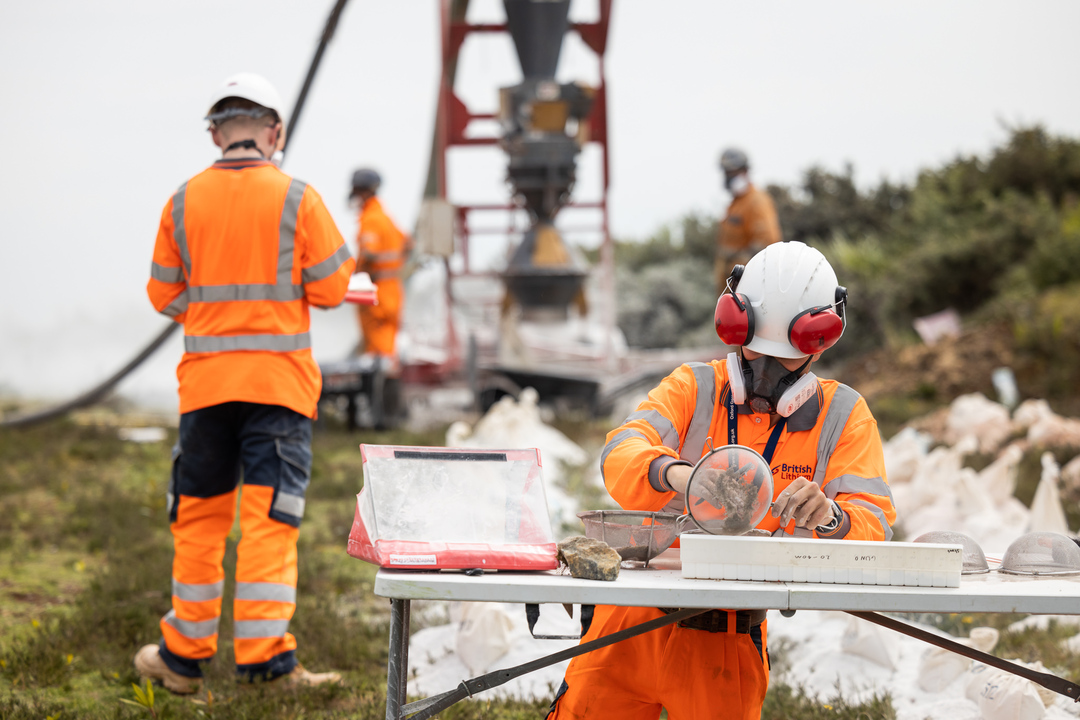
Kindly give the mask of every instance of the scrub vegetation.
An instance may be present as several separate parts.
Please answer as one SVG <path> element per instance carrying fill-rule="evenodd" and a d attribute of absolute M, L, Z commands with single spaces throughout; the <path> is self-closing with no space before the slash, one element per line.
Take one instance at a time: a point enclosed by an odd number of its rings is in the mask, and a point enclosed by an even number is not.
<path fill-rule="evenodd" d="M 1080 385 L 1080 158 L 1080 140 L 1052 135 L 1040 127 L 1014 128 L 1005 142 L 984 156 L 959 157 L 939 167 L 924 169 L 912 183 L 883 182 L 865 189 L 856 185 L 851 165 L 838 172 L 818 167 L 807 170 L 798 186 L 770 186 L 786 240 L 801 240 L 823 251 L 850 292 L 849 325 L 844 338 L 823 360 L 870 399 L 880 398 L 875 414 L 910 418 L 967 392 L 980 391 L 993 398 L 990 371 L 1001 364 L 1013 367 L 1023 397 L 1048 398 L 1058 412 L 1080 413 L 1074 389 Z M 716 293 L 712 274 L 717 218 L 692 214 L 645 240 L 616 243 L 619 324 L 632 346 L 648 348 L 715 345 L 712 319 Z M 912 320 L 952 308 L 962 317 L 961 337 L 928 349 L 919 342 Z M 865 388 L 853 380 L 875 380 Z"/>

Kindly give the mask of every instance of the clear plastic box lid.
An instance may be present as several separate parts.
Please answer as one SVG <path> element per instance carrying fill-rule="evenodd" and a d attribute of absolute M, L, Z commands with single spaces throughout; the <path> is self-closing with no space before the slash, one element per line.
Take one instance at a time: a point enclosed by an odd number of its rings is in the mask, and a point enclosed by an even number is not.
<path fill-rule="evenodd" d="M 990 570 L 984 552 L 975 540 L 966 534 L 954 531 L 930 531 L 915 538 L 913 542 L 945 544 L 960 544 L 963 548 L 963 561 L 961 575 L 986 573 Z"/>
<path fill-rule="evenodd" d="M 1052 532 L 1031 532 L 1016 539 L 1009 547 L 1003 557 L 1000 571 L 1011 574 L 1028 575 L 1063 575 L 1080 574 L 1080 547 L 1070 537 Z"/>
<path fill-rule="evenodd" d="M 361 445 L 366 496 L 359 509 L 372 540 L 388 540 L 451 543 L 479 543 L 492 545 L 554 543 L 537 449 L 499 450 L 378 445 Z"/>
<path fill-rule="evenodd" d="M 771 504 L 774 489 L 771 469 L 762 456 L 750 448 L 739 445 L 727 445 L 715 449 L 706 455 L 696 464 L 689 480 L 686 494 L 687 510 L 694 523 L 707 533 L 721 535 L 741 535 L 750 531 L 763 519 Z"/>

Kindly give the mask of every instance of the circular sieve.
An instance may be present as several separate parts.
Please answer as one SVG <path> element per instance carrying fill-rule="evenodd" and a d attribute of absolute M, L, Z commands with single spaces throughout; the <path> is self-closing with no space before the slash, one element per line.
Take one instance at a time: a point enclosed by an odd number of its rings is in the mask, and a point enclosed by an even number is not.
<path fill-rule="evenodd" d="M 687 512 L 694 523 L 707 533 L 719 535 L 742 535 L 752 531 L 770 509 L 774 489 L 771 468 L 761 455 L 748 447 L 737 445 L 726 445 L 713 450 L 700 459 L 692 471 L 686 491 Z"/>

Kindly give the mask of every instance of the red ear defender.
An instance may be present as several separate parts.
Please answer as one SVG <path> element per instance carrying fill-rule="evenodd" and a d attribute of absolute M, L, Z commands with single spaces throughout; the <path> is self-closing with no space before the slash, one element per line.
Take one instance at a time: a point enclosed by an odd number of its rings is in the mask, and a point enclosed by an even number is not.
<path fill-rule="evenodd" d="M 727 345 L 740 346 L 750 342 L 754 335 L 754 318 L 749 302 L 744 295 L 735 293 L 746 267 L 736 263 L 726 281 L 727 292 L 719 296 L 714 314 L 714 321 L 718 337 Z"/>
<path fill-rule="evenodd" d="M 847 290 L 839 286 L 836 291 L 835 306 L 840 310 L 839 314 L 829 305 L 820 306 L 803 311 L 794 317 L 789 326 L 789 342 L 799 351 L 809 355 L 821 352 L 833 346 L 842 335 L 846 324 L 846 306 Z"/>
<path fill-rule="evenodd" d="M 743 295 L 735 293 L 726 293 L 718 299 L 714 315 L 714 319 L 717 335 L 725 344 L 733 346 L 741 346 L 752 341 L 754 334 L 754 318 L 749 303 Z"/>

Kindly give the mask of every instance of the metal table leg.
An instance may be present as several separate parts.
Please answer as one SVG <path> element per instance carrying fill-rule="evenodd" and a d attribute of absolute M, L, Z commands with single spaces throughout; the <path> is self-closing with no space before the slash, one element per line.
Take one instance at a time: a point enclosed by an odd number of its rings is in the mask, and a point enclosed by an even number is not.
<path fill-rule="evenodd" d="M 391 615 L 387 683 L 386 720 L 401 720 L 405 716 L 401 713 L 407 698 L 408 648 L 410 629 L 411 600 L 405 599 L 391 599 Z"/>

